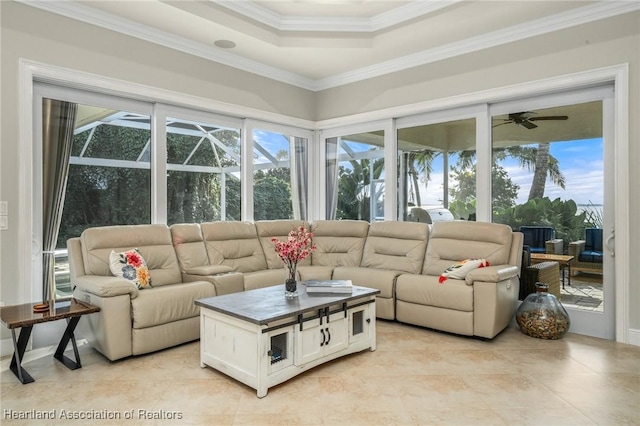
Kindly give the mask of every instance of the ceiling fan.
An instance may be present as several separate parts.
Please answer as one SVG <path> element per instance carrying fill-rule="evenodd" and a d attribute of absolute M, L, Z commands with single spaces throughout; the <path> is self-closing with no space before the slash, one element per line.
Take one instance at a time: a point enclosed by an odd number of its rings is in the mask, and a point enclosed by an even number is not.
<path fill-rule="evenodd" d="M 501 120 L 504 122 L 493 125 L 496 127 L 501 125 L 513 123 L 517 125 L 520 125 L 528 129 L 533 129 L 539 126 L 532 122 L 537 121 L 561 121 L 568 120 L 569 117 L 564 115 L 550 116 L 535 116 L 536 112 L 520 112 L 516 113 L 512 113 L 508 114 L 508 118 Z"/>

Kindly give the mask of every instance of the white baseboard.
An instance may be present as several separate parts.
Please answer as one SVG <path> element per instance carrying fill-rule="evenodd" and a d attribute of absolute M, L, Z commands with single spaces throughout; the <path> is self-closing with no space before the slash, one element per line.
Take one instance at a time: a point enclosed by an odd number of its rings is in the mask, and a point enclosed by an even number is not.
<path fill-rule="evenodd" d="M 628 343 L 632 345 L 639 346 L 640 346 L 640 329 L 629 329 L 628 334 Z"/>
<path fill-rule="evenodd" d="M 0 357 L 4 357 L 7 356 L 12 355 L 13 351 L 13 344 L 12 339 L 8 338 L 10 339 L 4 339 L 0 340 Z"/>
<path fill-rule="evenodd" d="M 57 348 L 57 344 L 45 347 L 26 351 L 23 358 L 22 363 L 24 364 L 34 360 L 49 356 L 53 356 Z M 12 339 L 4 339 L 0 341 L 0 353 L 3 358 L 7 357 L 0 362 L 0 372 L 8 370 L 12 359 L 13 349 L 13 344 Z M 87 343 L 86 339 L 77 339 L 77 346 L 80 347 Z M 69 345 L 67 349 L 72 348 Z"/>

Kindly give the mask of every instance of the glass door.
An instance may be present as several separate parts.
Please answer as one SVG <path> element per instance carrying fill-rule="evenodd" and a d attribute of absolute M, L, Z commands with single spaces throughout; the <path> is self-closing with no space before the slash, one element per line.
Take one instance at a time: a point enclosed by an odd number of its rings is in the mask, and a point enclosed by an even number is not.
<path fill-rule="evenodd" d="M 507 224 L 525 234 L 525 244 L 529 247 L 533 264 L 539 261 L 557 261 L 560 266 L 560 282 L 556 284 L 560 301 L 570 313 L 571 323 L 570 331 L 610 339 L 614 338 L 613 278 L 614 274 L 612 251 L 607 249 L 606 241 L 613 231 L 613 162 L 612 113 L 610 109 L 612 89 L 605 88 L 523 101 L 512 102 L 492 106 L 492 222 Z"/>
<path fill-rule="evenodd" d="M 406 127 L 400 122 L 398 126 L 398 217 L 407 221 L 425 222 L 461 220 L 476 220 L 476 118 L 466 118 L 464 119 L 438 122 L 430 124 L 419 124 Z"/>
<path fill-rule="evenodd" d="M 327 138 L 325 142 L 326 174 L 326 219 L 339 219 L 362 220 L 370 222 L 384 220 L 385 178 L 384 131 L 381 130 Z"/>

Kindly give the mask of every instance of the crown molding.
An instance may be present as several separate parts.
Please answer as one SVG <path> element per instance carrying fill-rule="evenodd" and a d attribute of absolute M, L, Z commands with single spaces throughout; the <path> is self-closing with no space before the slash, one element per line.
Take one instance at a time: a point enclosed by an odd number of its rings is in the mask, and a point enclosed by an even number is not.
<path fill-rule="evenodd" d="M 113 31 L 140 39 L 215 62 L 308 90 L 315 90 L 315 80 L 278 68 L 231 53 L 206 44 L 197 42 L 181 37 L 123 18 L 99 11 L 81 4 L 69 1 L 25 0 L 14 0 L 20 3 Z"/>
<path fill-rule="evenodd" d="M 270 66 L 217 48 L 180 37 L 132 21 L 99 11 L 75 2 L 65 1 L 25 0 L 15 0 L 21 3 L 137 38 L 271 79 L 312 91 L 320 91 L 396 72 L 493 47 L 599 20 L 640 10 L 640 2 L 632 1 L 602 1 L 569 11 L 438 47 L 325 78 L 316 80 L 275 67 Z"/>
<path fill-rule="evenodd" d="M 281 15 L 254 2 L 245 0 L 237 1 L 222 0 L 215 3 L 232 11 L 279 31 L 314 32 L 365 32 L 372 33 L 414 19 L 419 16 L 431 13 L 455 4 L 464 0 L 433 0 L 425 1 L 416 0 L 369 18 L 362 18 L 297 16 Z"/>
<path fill-rule="evenodd" d="M 320 91 L 396 72 L 454 57 L 529 38 L 620 15 L 640 10 L 640 2 L 613 1 L 597 3 L 580 8 L 492 32 L 486 34 L 426 50 L 352 71 L 336 75 L 315 81 L 314 90 Z"/>

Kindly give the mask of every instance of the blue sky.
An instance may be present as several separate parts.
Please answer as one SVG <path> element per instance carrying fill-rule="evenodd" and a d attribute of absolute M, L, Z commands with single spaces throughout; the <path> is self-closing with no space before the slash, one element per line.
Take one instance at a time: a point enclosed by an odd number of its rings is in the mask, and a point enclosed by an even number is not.
<path fill-rule="evenodd" d="M 545 195 L 551 199 L 559 198 L 563 200 L 573 199 L 578 204 L 587 204 L 592 203 L 597 205 L 603 203 L 603 144 L 601 138 L 558 142 L 552 142 L 550 148 L 551 155 L 558 159 L 560 169 L 565 177 L 565 190 L 547 180 Z M 526 202 L 534 173 L 520 167 L 518 161 L 508 158 L 500 163 L 506 169 L 513 182 L 521 186 L 515 203 L 520 204 Z M 422 205 L 436 205 L 442 197 L 442 161 L 438 160 L 434 166 L 432 180 L 427 191 L 421 189 Z M 455 159 L 450 160 L 450 166 L 455 165 Z M 450 182 L 450 186 L 454 183 Z"/>
<path fill-rule="evenodd" d="M 603 143 L 602 138 L 580 140 L 552 142 L 550 148 L 551 155 L 558 159 L 560 169 L 565 177 L 565 190 L 547 180 L 545 195 L 551 199 L 559 198 L 563 200 L 573 199 L 578 204 L 587 204 L 591 203 L 598 205 L 603 203 Z M 527 200 L 534 173 L 520 167 L 519 163 L 513 159 L 508 159 L 501 162 L 502 167 L 506 169 L 513 182 L 520 186 L 516 204 L 522 204 Z M 438 158 L 433 165 L 432 179 L 427 190 L 421 183 L 421 196 L 423 205 L 441 205 L 443 178 L 442 158 Z M 280 134 L 266 131 L 255 130 L 254 139 L 259 142 L 270 152 L 275 155 L 279 150 L 289 150 L 288 140 Z M 359 145 L 365 150 L 370 146 L 355 143 L 351 143 L 352 147 L 357 150 Z M 450 166 L 455 165 L 455 159 L 450 159 Z M 265 161 L 263 157 L 260 161 Z"/>

